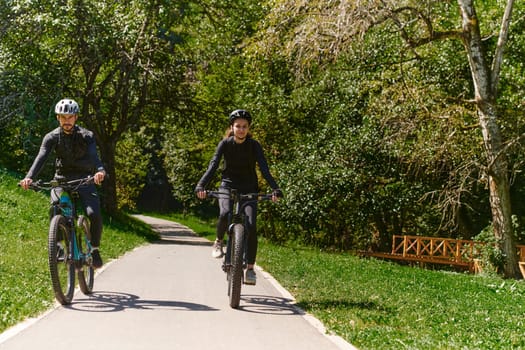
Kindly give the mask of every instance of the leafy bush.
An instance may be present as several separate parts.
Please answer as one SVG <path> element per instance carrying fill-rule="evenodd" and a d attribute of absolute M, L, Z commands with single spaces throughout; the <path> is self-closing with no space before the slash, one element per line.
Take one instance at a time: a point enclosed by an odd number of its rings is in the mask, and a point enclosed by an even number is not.
<path fill-rule="evenodd" d="M 495 237 L 492 224 L 490 224 L 482 230 L 478 235 L 474 237 L 474 241 L 479 241 L 485 243 L 485 244 L 481 250 L 479 258 L 483 267 L 483 273 L 489 274 L 495 274 L 501 271 L 505 263 L 506 256 L 500 247 L 500 241 Z M 518 218 L 516 215 L 512 215 L 512 220 L 515 236 L 518 237 L 518 241 L 524 237 L 525 233 L 520 226 Z"/>
<path fill-rule="evenodd" d="M 148 167 L 149 162 L 152 156 L 150 152 L 143 152 L 149 149 L 148 145 L 153 136 L 145 134 L 144 128 L 137 131 L 125 133 L 116 148 L 117 155 L 116 160 L 116 179 L 118 206 L 119 209 L 130 210 L 136 209 L 136 204 L 140 194 L 145 184 Z"/>
<path fill-rule="evenodd" d="M 483 267 L 482 273 L 490 275 L 498 273 L 502 269 L 504 264 L 505 256 L 504 252 L 499 248 L 500 246 L 498 239 L 495 237 L 492 224 L 483 229 L 478 235 L 474 237 L 474 241 L 479 241 L 486 244 L 481 249 L 479 258 Z"/>

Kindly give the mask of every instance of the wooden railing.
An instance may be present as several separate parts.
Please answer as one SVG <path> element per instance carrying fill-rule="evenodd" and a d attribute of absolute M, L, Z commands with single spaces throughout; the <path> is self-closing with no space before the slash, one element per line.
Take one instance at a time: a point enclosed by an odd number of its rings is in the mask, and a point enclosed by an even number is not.
<path fill-rule="evenodd" d="M 467 240 L 461 240 L 446 238 L 427 237 L 417 236 L 403 236 L 393 235 L 392 254 L 396 254 L 401 255 L 405 258 L 410 258 L 436 260 L 436 262 L 460 264 L 469 264 L 475 257 L 479 256 L 484 243 Z"/>
<path fill-rule="evenodd" d="M 362 252 L 363 255 L 414 262 L 424 263 L 445 264 L 468 269 L 472 272 L 477 271 L 476 263 L 481 254 L 482 249 L 485 243 L 476 241 L 446 238 L 417 236 L 403 235 L 394 235 L 393 238 L 391 253 L 375 252 Z M 525 245 L 517 245 L 519 261 L 525 262 Z"/>

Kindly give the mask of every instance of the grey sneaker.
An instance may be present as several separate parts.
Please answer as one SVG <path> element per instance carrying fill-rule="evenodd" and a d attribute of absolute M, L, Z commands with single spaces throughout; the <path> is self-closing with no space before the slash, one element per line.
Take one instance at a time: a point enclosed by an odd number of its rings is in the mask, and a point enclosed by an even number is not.
<path fill-rule="evenodd" d="M 248 285 L 255 285 L 256 283 L 256 274 L 254 270 L 252 269 L 247 269 L 245 272 L 245 274 L 244 283 Z"/>
<path fill-rule="evenodd" d="M 216 239 L 213 245 L 212 252 L 212 257 L 215 258 L 221 258 L 223 255 L 222 242 L 223 241 Z"/>

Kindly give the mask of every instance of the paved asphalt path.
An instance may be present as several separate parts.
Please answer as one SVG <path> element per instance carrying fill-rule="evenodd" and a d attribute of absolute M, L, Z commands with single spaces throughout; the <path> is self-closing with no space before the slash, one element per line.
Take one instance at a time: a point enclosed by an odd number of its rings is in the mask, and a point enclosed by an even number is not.
<path fill-rule="evenodd" d="M 211 243 L 203 238 L 196 237 L 190 229 L 174 222 L 137 215 L 139 219 L 145 221 L 161 234 L 162 240 L 157 243 L 142 246 L 107 264 L 97 272 L 93 294 L 88 297 L 77 291 L 71 305 L 66 307 L 58 305 L 38 318 L 29 320 L 0 334 L 0 350 L 50 349 L 143 350 L 177 349 L 206 350 L 236 349 L 265 350 L 269 349 L 282 350 L 346 350 L 355 348 L 338 337 L 326 334 L 321 323 L 294 305 L 293 297 L 268 274 L 261 270 L 257 270 L 258 280 L 256 286 L 243 286 L 240 309 L 231 309 L 228 303 L 226 277 L 221 268 L 221 259 L 212 259 L 211 254 Z"/>

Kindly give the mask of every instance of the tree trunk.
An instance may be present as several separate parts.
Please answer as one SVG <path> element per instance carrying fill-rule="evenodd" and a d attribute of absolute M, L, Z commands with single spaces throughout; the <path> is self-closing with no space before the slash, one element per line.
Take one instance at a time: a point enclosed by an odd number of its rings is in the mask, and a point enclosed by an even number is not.
<path fill-rule="evenodd" d="M 102 142 L 99 146 L 100 151 L 101 155 L 101 159 L 105 167 L 107 173 L 107 177 L 102 184 L 103 192 L 102 205 L 104 209 L 107 213 L 111 215 L 116 213 L 118 208 L 117 202 L 116 181 L 115 157 L 116 147 L 116 142 L 111 141 L 107 142 Z"/>
<path fill-rule="evenodd" d="M 502 151 L 502 143 L 500 130 L 498 126 L 495 122 L 496 118 L 493 107 L 482 104 L 479 108 L 479 117 L 487 156 L 487 160 L 489 165 L 487 169 L 489 186 L 489 194 L 492 216 L 494 234 L 498 242 L 499 247 L 505 256 L 504 271 L 505 278 L 519 278 L 520 276 L 518 265 L 516 245 L 514 238 L 510 193 L 508 164 L 506 154 Z"/>
<path fill-rule="evenodd" d="M 473 0 L 458 0 L 462 16 L 463 42 L 466 49 L 475 90 L 475 98 L 483 137 L 487 160 L 487 172 L 489 184 L 490 200 L 494 234 L 505 257 L 504 266 L 504 275 L 508 278 L 516 278 L 520 277 L 517 261 L 517 254 L 513 231 L 509 179 L 509 174 L 507 157 L 503 149 L 502 135 L 497 120 L 496 97 L 496 87 L 498 80 L 493 74 L 487 63 L 486 55 L 481 38 L 478 18 L 474 7 Z"/>

